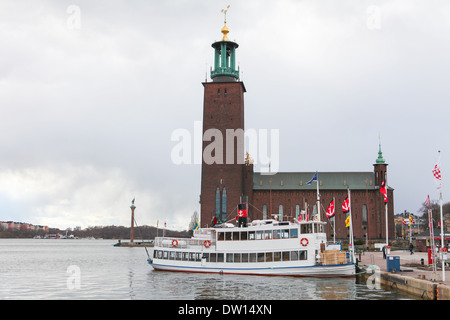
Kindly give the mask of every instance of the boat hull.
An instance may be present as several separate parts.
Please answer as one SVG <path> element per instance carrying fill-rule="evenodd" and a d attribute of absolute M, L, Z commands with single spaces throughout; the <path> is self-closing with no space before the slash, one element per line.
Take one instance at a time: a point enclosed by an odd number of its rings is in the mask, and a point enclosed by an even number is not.
<path fill-rule="evenodd" d="M 347 264 L 332 265 L 302 266 L 276 267 L 264 267 L 242 268 L 226 267 L 222 268 L 203 266 L 196 266 L 176 265 L 162 264 L 151 262 L 150 263 L 155 270 L 162 271 L 182 272 L 199 273 L 231 274 L 242 275 L 253 275 L 276 276 L 310 277 L 355 277 L 356 273 L 355 264 L 351 263 Z"/>

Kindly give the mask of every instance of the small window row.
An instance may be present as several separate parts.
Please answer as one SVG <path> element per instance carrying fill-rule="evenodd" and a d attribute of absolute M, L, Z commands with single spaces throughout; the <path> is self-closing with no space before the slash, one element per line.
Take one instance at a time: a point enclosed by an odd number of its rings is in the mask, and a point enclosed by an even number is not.
<path fill-rule="evenodd" d="M 217 231 L 217 241 L 235 241 L 258 240 L 286 239 L 291 238 L 298 238 L 298 229 L 297 228 L 293 229 L 283 229 L 269 230 L 247 231 Z"/>
<path fill-rule="evenodd" d="M 256 252 L 248 253 L 212 253 L 190 252 L 167 251 L 161 250 L 154 250 L 154 258 L 170 260 L 189 261 L 196 261 L 200 262 L 202 258 L 206 260 L 206 262 L 216 262 L 239 263 L 267 262 L 290 261 L 307 260 L 307 250 L 295 251 Z"/>

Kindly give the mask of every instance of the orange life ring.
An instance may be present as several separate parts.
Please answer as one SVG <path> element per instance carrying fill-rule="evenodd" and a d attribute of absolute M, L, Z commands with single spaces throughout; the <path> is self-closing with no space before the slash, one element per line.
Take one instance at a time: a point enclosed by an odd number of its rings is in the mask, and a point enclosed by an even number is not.
<path fill-rule="evenodd" d="M 172 246 L 175 247 L 179 246 L 178 245 L 178 242 L 175 238 L 172 242 Z"/>
<path fill-rule="evenodd" d="M 210 240 L 206 240 L 205 242 L 204 240 L 204 244 L 205 248 L 209 248 L 211 245 L 211 241 Z"/>
<path fill-rule="evenodd" d="M 307 246 L 309 244 L 309 240 L 306 238 L 302 238 L 300 242 L 302 246 Z"/>

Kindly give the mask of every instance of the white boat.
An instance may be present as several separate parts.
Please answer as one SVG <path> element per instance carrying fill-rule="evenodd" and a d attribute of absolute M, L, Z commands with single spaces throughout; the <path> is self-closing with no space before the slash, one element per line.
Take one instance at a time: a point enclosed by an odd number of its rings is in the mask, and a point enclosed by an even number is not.
<path fill-rule="evenodd" d="M 155 242 L 153 257 L 147 260 L 155 270 L 203 273 L 284 276 L 329 277 L 355 277 L 354 253 L 340 250 L 340 245 L 327 244 L 326 234 L 324 230 L 325 222 L 316 221 L 293 222 L 270 220 L 258 220 L 253 222 L 247 227 L 238 227 L 231 224 L 225 224 L 210 228 L 202 228 L 195 230 L 192 238 L 156 237 Z"/>

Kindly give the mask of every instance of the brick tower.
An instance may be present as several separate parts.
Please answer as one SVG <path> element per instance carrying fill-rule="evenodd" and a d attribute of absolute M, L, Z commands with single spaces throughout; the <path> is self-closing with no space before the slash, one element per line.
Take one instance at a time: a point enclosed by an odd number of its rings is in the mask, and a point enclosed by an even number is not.
<path fill-rule="evenodd" d="M 246 165 L 244 159 L 244 94 L 246 90 L 243 82 L 239 81 L 239 68 L 236 69 L 235 54 L 238 44 L 227 39 L 228 30 L 225 19 L 225 24 L 221 31 L 223 35 L 223 39 L 212 44 L 215 54 L 214 67 L 211 71 L 212 82 L 204 82 L 203 131 L 201 186 L 200 202 L 201 206 L 201 227 L 212 226 L 212 221 L 223 222 L 233 220 L 236 215 L 236 209 L 246 191 L 252 190 L 245 186 L 253 180 L 252 174 L 248 175 L 248 170 L 253 170 L 253 166 Z M 248 180 L 243 178 L 248 176 Z"/>

